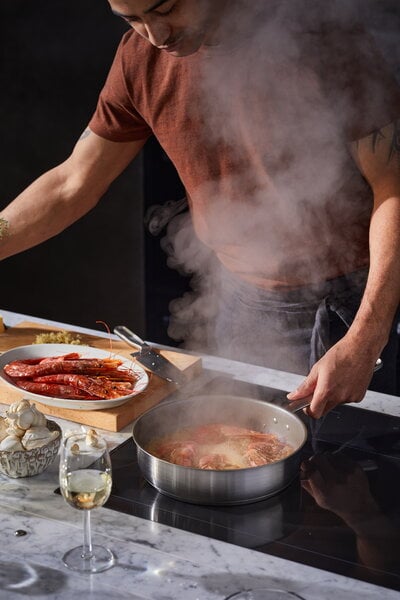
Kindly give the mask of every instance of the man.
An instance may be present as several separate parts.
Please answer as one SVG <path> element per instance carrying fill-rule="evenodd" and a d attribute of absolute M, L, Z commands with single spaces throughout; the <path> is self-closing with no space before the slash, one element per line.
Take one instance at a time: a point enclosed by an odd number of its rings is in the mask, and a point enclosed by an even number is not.
<path fill-rule="evenodd" d="M 316 419 L 339 403 L 361 401 L 370 382 L 376 362 L 389 340 L 400 295 L 400 215 L 399 128 L 400 94 L 364 33 L 321 13 L 316 2 L 237 0 L 108 0 L 112 11 L 133 27 L 123 38 L 91 123 L 66 161 L 38 179 L 0 214 L 0 258 L 7 257 L 50 238 L 89 211 L 153 133 L 176 166 L 187 193 L 196 236 L 217 256 L 222 280 L 222 309 L 218 330 L 225 344 L 239 345 L 241 358 L 306 373 L 310 342 L 312 370 L 290 399 L 310 398 L 309 414 Z M 247 323 L 255 325 L 250 336 Z M 279 350 L 278 365 L 273 358 Z"/>

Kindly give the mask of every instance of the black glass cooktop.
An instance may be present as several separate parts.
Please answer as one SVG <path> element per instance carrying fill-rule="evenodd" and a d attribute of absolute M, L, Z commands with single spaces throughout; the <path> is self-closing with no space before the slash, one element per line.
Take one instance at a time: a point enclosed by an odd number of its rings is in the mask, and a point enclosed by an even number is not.
<path fill-rule="evenodd" d="M 107 506 L 112 509 L 184 530 L 372 583 L 400 591 L 400 418 L 348 406 L 342 406 L 330 412 L 323 422 L 309 431 L 308 441 L 303 450 L 301 475 L 286 490 L 264 501 L 233 507 L 195 505 L 172 499 L 160 493 L 143 479 L 138 467 L 133 440 L 130 439 L 112 451 L 113 487 Z M 250 395 L 270 401 L 284 397 L 286 392 L 253 386 L 236 384 L 233 393 Z M 307 418 L 301 413 L 301 418 L 307 423 Z"/>

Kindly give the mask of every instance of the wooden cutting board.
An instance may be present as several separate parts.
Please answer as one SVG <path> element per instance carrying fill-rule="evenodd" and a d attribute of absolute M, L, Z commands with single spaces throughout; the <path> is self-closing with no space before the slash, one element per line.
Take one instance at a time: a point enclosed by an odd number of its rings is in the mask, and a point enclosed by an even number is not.
<path fill-rule="evenodd" d="M 89 411 L 51 407 L 40 403 L 36 403 L 37 408 L 46 415 L 58 417 L 86 425 L 116 432 L 120 430 L 137 418 L 141 414 L 158 403 L 176 390 L 176 386 L 157 376 L 148 372 L 150 380 L 147 389 L 124 404 L 114 408 Z M 38 334 L 51 330 L 56 331 L 53 327 L 27 322 L 22 322 L 15 327 L 7 328 L 5 332 L 0 334 L 0 353 L 16 347 L 33 343 Z M 202 368 L 201 358 L 180 352 L 160 350 L 163 355 L 181 370 L 188 381 L 199 374 Z M 23 397 L 23 392 L 14 389 L 0 381 L 0 403 L 10 404 Z M 80 336 L 83 344 L 106 350 L 110 349 L 110 339 L 83 334 L 76 334 Z M 112 352 L 130 358 L 135 349 L 122 341 L 112 340 Z M 79 350 L 79 346 L 70 346 L 74 349 Z"/>

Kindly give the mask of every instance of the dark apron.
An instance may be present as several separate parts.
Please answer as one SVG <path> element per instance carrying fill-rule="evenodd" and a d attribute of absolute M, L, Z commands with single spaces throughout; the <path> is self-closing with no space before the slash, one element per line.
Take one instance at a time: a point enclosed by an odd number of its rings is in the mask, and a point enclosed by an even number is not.
<path fill-rule="evenodd" d="M 314 364 L 340 339 L 345 335 L 357 312 L 365 287 L 368 272 L 366 268 L 319 284 L 283 292 L 279 291 L 268 291 L 248 285 L 225 270 L 222 271 L 221 295 L 216 325 L 217 353 L 241 361 L 299 374 L 306 375 Z M 396 329 L 397 318 L 393 326 L 389 342 L 382 354 L 383 366 L 373 377 L 369 389 L 390 394 L 398 393 L 397 371 L 398 337 Z"/>

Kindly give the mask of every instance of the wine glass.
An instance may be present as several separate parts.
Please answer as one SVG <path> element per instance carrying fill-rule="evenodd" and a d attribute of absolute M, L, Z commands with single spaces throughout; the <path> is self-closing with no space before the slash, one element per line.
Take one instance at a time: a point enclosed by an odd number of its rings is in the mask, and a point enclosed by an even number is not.
<path fill-rule="evenodd" d="M 66 436 L 61 447 L 60 466 L 60 489 L 65 500 L 73 507 L 83 511 L 84 538 L 83 545 L 69 550 L 63 557 L 64 564 L 70 569 L 85 573 L 94 573 L 103 571 L 113 566 L 115 561 L 114 555 L 108 548 L 92 544 L 90 523 L 91 509 L 101 506 L 106 502 L 110 494 L 112 481 L 111 470 L 111 462 L 106 443 L 104 439 L 97 435 L 92 435 L 88 433 L 80 432 L 70 434 Z"/>
<path fill-rule="evenodd" d="M 284 590 L 280 589 L 266 588 L 254 588 L 231 594 L 224 600 L 293 600 L 297 599 L 300 600 L 304 600 L 303 598 L 294 592 Z"/>

